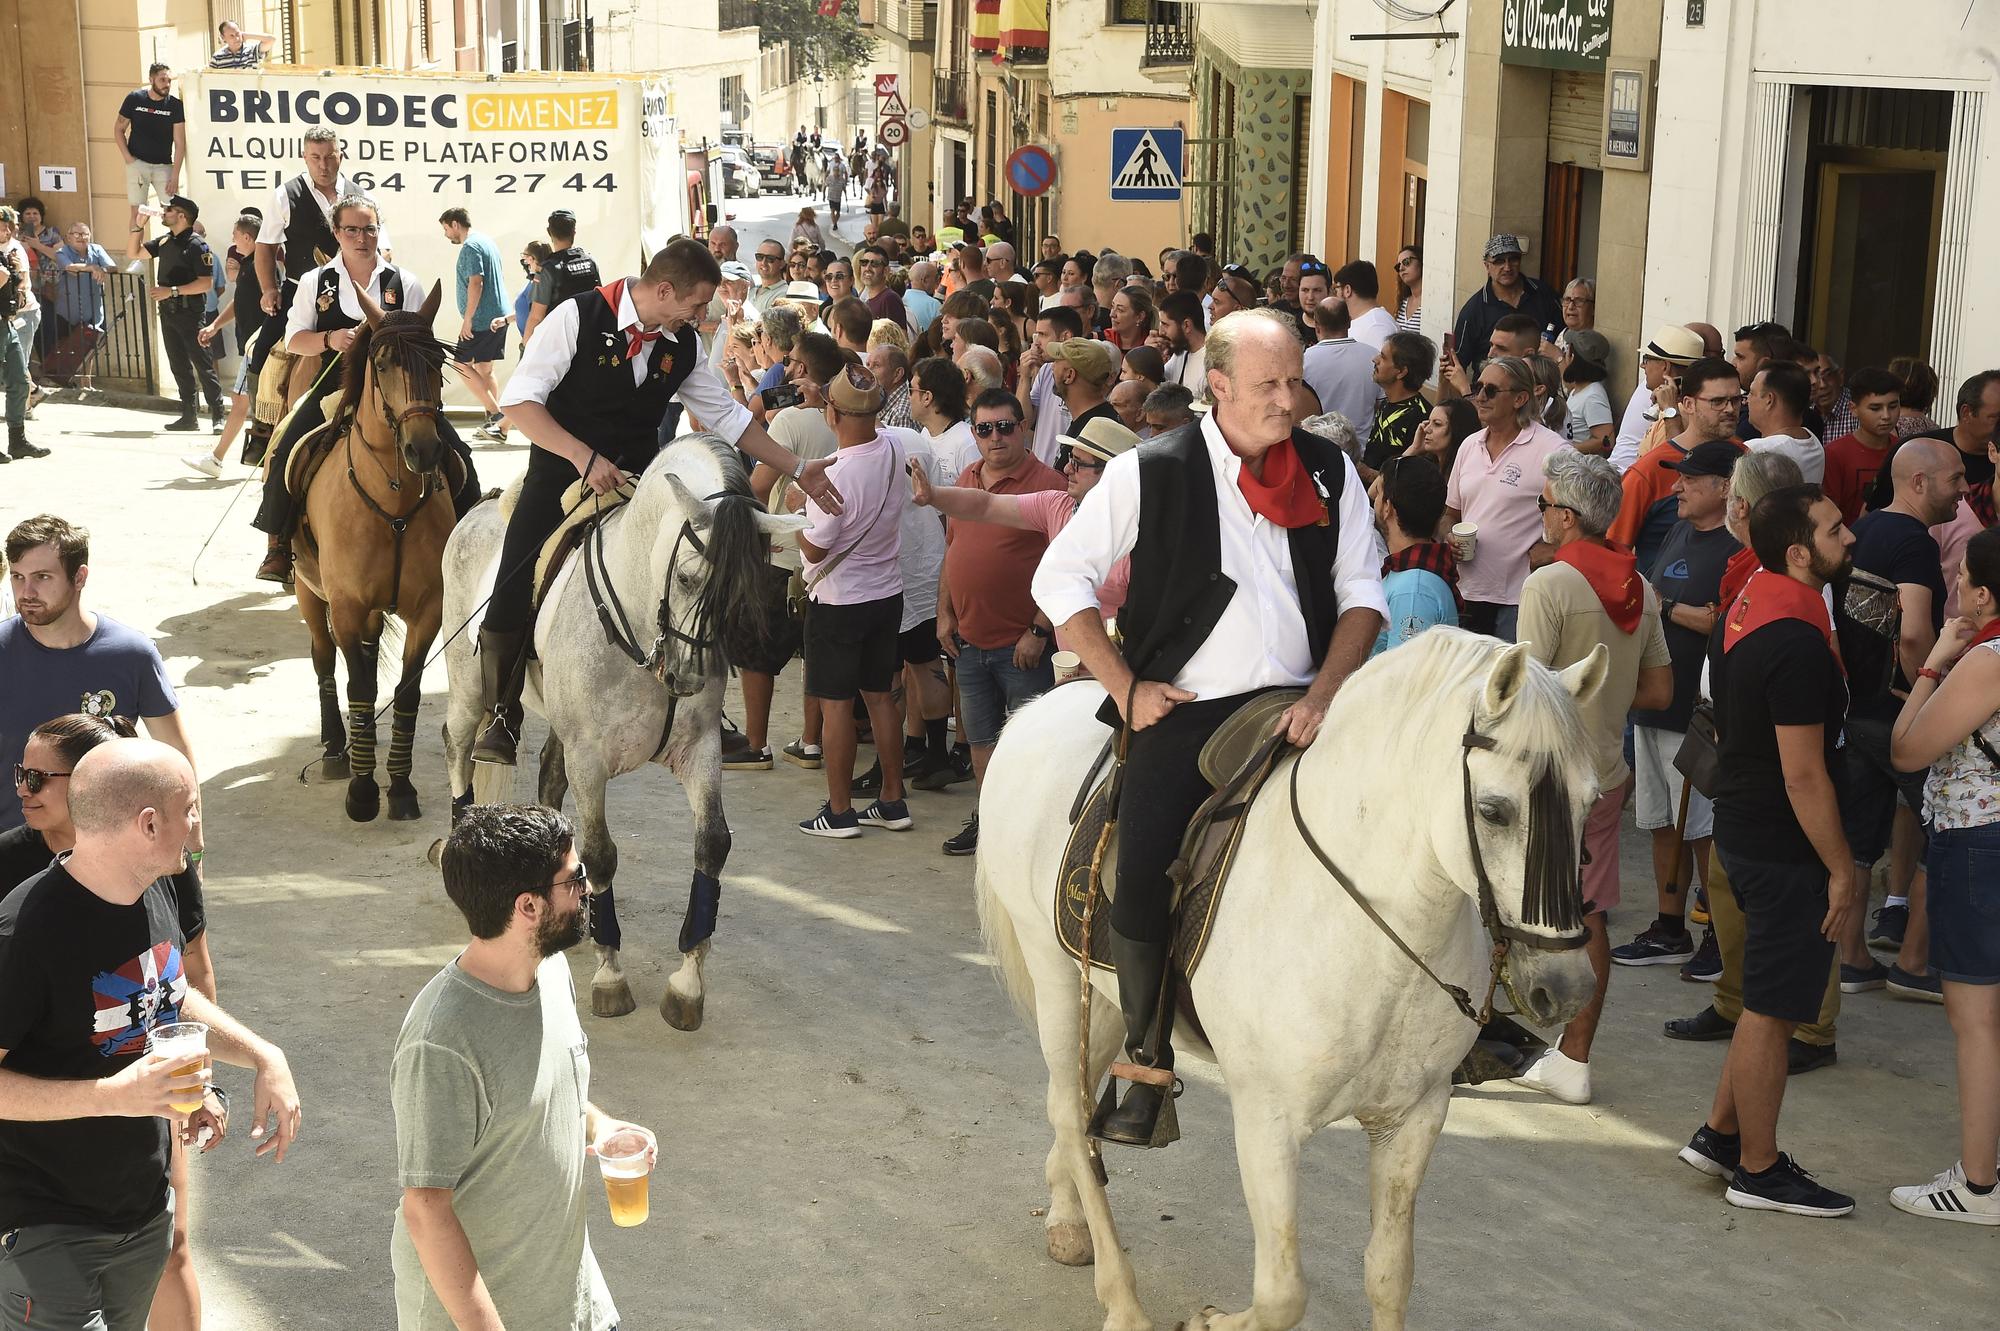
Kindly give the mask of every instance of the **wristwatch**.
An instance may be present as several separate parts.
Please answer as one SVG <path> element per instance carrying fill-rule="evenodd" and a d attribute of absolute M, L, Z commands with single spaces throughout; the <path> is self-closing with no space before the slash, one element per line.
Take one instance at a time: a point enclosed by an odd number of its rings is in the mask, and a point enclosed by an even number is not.
<path fill-rule="evenodd" d="M 1051 637 L 1052 631 L 1037 623 L 1031 623 L 1029 630 L 1035 637 L 1046 640 Z"/>

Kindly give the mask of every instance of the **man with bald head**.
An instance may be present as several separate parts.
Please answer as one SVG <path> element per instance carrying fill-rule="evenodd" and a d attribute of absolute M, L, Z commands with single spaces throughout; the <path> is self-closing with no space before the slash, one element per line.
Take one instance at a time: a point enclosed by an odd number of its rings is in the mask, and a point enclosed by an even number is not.
<path fill-rule="evenodd" d="M 1122 423 L 1129 429 L 1143 438 L 1148 436 L 1144 409 L 1148 388 L 1146 383 L 1135 380 L 1122 380 L 1113 386 L 1108 401 Z"/>
<path fill-rule="evenodd" d="M 203 1022 L 210 1058 L 257 1071 L 251 1140 L 281 1160 L 299 1130 L 298 1099 L 286 1058 L 189 985 L 183 959 L 189 925 L 201 925 L 201 902 L 179 899 L 169 877 L 185 867 L 198 824 L 195 774 L 179 751 L 154 740 L 119 739 L 102 743 L 65 774 L 76 847 L 0 900 L 0 1232 L 9 1236 L 0 1260 L 0 1325 L 76 1331 L 142 1331 L 172 1243 L 174 1199 L 169 1183 L 170 1131 L 185 1130 L 186 1105 L 199 1103 L 210 1072 L 181 1055 L 148 1054 L 150 1033 L 171 1022 Z"/>
<path fill-rule="evenodd" d="M 1250 695 L 1275 686 L 1306 689 L 1278 723 L 1294 745 L 1312 743 L 1335 693 L 1372 650 L 1387 606 L 1378 574 L 1383 558 L 1366 492 L 1338 446 L 1294 428 L 1294 397 L 1303 380 L 1302 347 L 1282 314 L 1259 310 L 1231 314 L 1216 321 L 1206 343 L 1210 411 L 1202 420 L 1112 459 L 1093 493 L 1045 554 L 1031 584 L 1036 602 L 1109 695 L 1099 719 L 1132 728 L 1118 815 L 1120 834 L 1111 944 L 1127 1026 L 1125 1060 L 1112 1073 L 1129 1085 L 1119 1105 L 1090 1126 L 1094 1136 L 1126 1144 L 1152 1146 L 1172 1078 L 1168 871 L 1192 813 L 1211 791 L 1196 762 L 1204 742 Z M 1132 581 L 1118 620 L 1122 645 L 1111 643 L 1099 611 L 1099 591 L 1121 560 L 1129 557 Z"/>
<path fill-rule="evenodd" d="M 1896 586 L 1900 610 L 1900 639 L 1881 650 L 1895 659 L 1885 676 L 1885 661 L 1858 659 L 1860 645 L 1876 640 L 1848 634 L 1842 644 L 1851 695 L 1837 777 L 1843 829 L 1864 883 L 1871 866 L 1888 850 L 1898 794 L 1920 820 L 1926 771 L 1899 772 L 1890 761 L 1890 736 L 1905 695 L 1923 667 L 1943 625 L 1946 594 L 1940 548 L 1930 529 L 1951 520 L 1967 490 L 1965 461 L 1958 449 L 1940 439 L 1912 438 L 1895 451 L 1889 469 L 1894 498 L 1886 507 L 1863 515 L 1853 524 L 1853 567 Z M 1937 977 L 1927 971 L 1928 934 L 1921 869 L 1911 884 L 1903 952 L 1896 966 L 1886 967 L 1873 959 L 1864 943 L 1863 912 L 1857 911 L 1839 940 L 1843 992 L 1851 993 L 1890 985 L 1913 996 L 1942 997 Z"/>
<path fill-rule="evenodd" d="M 966 379 L 968 400 L 975 398 L 982 392 L 995 388 L 1004 388 L 1005 366 L 995 351 L 985 346 L 971 345 L 958 357 L 956 363 Z"/>
<path fill-rule="evenodd" d="M 909 267 L 907 288 L 902 294 L 907 329 L 913 339 L 926 331 L 939 315 L 942 304 L 934 294 L 942 275 L 939 265 L 928 259 L 922 259 Z"/>
<path fill-rule="evenodd" d="M 1016 251 L 1011 243 L 999 241 L 985 248 L 986 275 L 997 287 L 1011 279 L 1017 271 Z"/>

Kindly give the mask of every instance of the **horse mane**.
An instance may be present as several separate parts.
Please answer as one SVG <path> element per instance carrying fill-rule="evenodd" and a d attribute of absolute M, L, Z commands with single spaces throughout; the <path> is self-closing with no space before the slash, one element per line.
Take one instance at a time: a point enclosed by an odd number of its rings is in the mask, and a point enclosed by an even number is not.
<path fill-rule="evenodd" d="M 436 337 L 429 323 L 418 313 L 401 309 L 384 314 L 379 326 L 373 327 L 364 322 L 355 328 L 355 342 L 342 357 L 342 392 L 338 409 L 331 418 L 348 418 L 359 405 L 366 381 L 372 351 L 377 343 L 394 346 L 406 375 L 440 373 L 449 347 Z"/>
<path fill-rule="evenodd" d="M 708 637 L 711 627 L 726 663 L 762 658 L 773 635 L 769 601 L 769 540 L 756 521 L 763 510 L 750 488 L 749 473 L 737 448 L 711 432 L 696 432 L 677 439 L 649 464 L 638 488 L 638 496 L 659 495 L 663 503 L 668 488 L 645 484 L 655 473 L 672 471 L 701 499 L 708 500 L 707 526 L 702 535 L 708 572 L 695 606 L 696 637 Z M 702 462 L 714 463 L 717 483 L 695 478 Z M 681 463 L 694 462 L 694 477 Z"/>

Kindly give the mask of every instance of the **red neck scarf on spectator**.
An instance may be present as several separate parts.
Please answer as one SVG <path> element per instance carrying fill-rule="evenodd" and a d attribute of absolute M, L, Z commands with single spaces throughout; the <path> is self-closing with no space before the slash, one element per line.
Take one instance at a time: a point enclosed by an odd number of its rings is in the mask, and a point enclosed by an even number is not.
<path fill-rule="evenodd" d="M 1996 617 L 1979 630 L 1968 645 L 1968 652 L 1971 648 L 1996 639 L 2000 639 L 2000 617 Z"/>
<path fill-rule="evenodd" d="M 1719 584 L 1718 603 L 1723 606 L 1731 606 L 1752 576 L 1761 567 L 1753 549 L 1746 547 L 1732 555 L 1726 566 Z"/>
<path fill-rule="evenodd" d="M 1459 590 L 1455 556 L 1449 545 L 1441 542 L 1429 541 L 1416 543 L 1385 558 L 1381 570 L 1383 577 L 1395 572 L 1411 570 L 1429 571 L 1444 580 L 1450 589 L 1455 603 L 1462 615 L 1465 603 Z"/>
<path fill-rule="evenodd" d="M 1781 620 L 1795 619 L 1806 623 L 1820 631 L 1837 662 L 1839 658 L 1838 644 L 1821 592 L 1787 575 L 1760 568 L 1750 579 L 1729 610 L 1724 626 L 1723 649 L 1726 653 L 1755 630 Z"/>
<path fill-rule="evenodd" d="M 1238 486 L 1253 512 L 1278 526 L 1289 529 L 1328 524 L 1329 518 L 1326 506 L 1289 437 L 1263 453 L 1261 478 L 1254 475 L 1246 460 L 1238 469 Z"/>
<path fill-rule="evenodd" d="M 1614 625 L 1623 633 L 1630 634 L 1637 628 L 1643 612 L 1643 583 L 1636 571 L 1636 556 L 1631 552 L 1611 547 L 1599 541 L 1576 540 L 1555 549 L 1554 560 L 1574 568 L 1584 576 Z"/>

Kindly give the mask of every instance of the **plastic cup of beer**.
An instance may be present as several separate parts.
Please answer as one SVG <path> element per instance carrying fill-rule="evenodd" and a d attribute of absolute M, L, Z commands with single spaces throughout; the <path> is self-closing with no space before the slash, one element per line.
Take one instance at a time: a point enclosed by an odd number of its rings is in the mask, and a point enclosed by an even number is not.
<path fill-rule="evenodd" d="M 1468 522 L 1459 522 L 1452 527 L 1450 533 L 1450 544 L 1457 562 L 1470 563 L 1475 559 L 1477 546 L 1478 528 L 1476 524 Z"/>
<path fill-rule="evenodd" d="M 204 1023 L 195 1022 L 166 1023 L 155 1027 L 148 1035 L 147 1049 L 149 1053 L 185 1061 L 174 1068 L 175 1076 L 204 1072 L 209 1064 L 207 1044 L 209 1029 Z M 203 1088 L 192 1092 L 191 1102 L 174 1101 L 171 1106 L 182 1115 L 192 1114 L 201 1107 L 205 1093 L 206 1079 Z"/>
<path fill-rule="evenodd" d="M 639 1128 L 623 1128 L 598 1143 L 596 1154 L 605 1183 L 611 1217 L 615 1225 L 627 1228 L 643 1224 L 649 1217 L 649 1177 L 652 1167 L 648 1158 L 655 1140 L 651 1133 Z"/>

